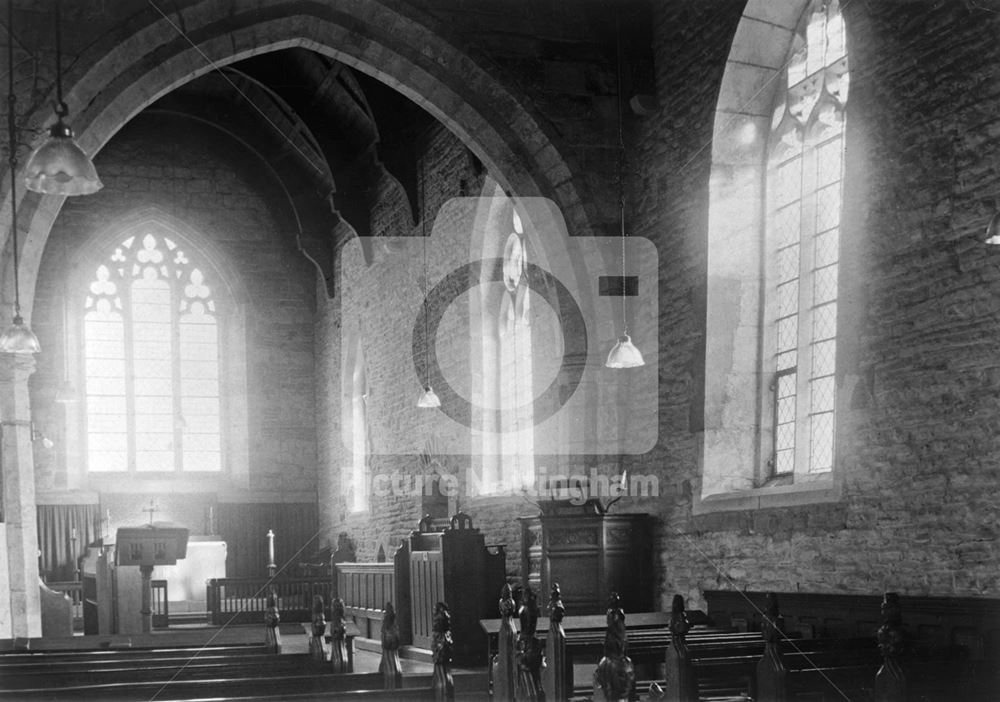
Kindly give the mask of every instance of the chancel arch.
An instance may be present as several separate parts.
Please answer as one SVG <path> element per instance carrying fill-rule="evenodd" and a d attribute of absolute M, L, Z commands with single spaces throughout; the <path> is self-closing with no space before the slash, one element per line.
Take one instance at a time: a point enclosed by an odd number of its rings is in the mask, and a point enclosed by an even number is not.
<path fill-rule="evenodd" d="M 506 185 L 521 193 L 541 194 L 554 198 L 574 233 L 590 233 L 591 224 L 583 206 L 585 185 L 570 175 L 574 170 L 568 156 L 550 141 L 549 131 L 508 85 L 503 85 L 447 40 L 447 32 L 430 17 L 409 5 L 369 0 L 347 9 L 311 5 L 307 13 L 295 2 L 257 2 L 241 4 L 235 13 L 210 0 L 203 0 L 175 15 L 164 16 L 150 7 L 129 20 L 123 41 L 120 32 L 110 32 L 83 52 L 80 62 L 62 78 L 78 141 L 88 153 L 96 153 L 130 119 L 160 97 L 200 75 L 248 57 L 295 46 L 311 49 L 373 76 L 417 102 L 454 132 Z M 48 233 L 61 205 L 55 198 L 21 198 L 22 221 L 35 235 L 23 243 L 21 283 L 23 290 L 33 290 L 38 262 Z M 42 131 L 52 115 L 47 102 L 32 107 L 25 128 Z M 200 38 L 196 48 L 177 33 L 178 21 L 187 33 Z M 9 266 L 4 268 L 4 295 L 11 291 Z M 30 321 L 31 295 L 24 295 L 24 317 Z M 396 34 L 389 28 L 404 23 L 410 31 Z M 4 195 L 5 208 L 9 207 L 9 193 Z"/>

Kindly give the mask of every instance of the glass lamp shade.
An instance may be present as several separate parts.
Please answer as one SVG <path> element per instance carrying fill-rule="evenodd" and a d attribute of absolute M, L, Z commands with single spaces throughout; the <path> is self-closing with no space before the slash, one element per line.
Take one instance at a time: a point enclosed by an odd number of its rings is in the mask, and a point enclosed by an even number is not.
<path fill-rule="evenodd" d="M 427 385 L 417 402 L 417 406 L 421 408 L 436 408 L 441 406 L 440 400 L 430 385 Z"/>
<path fill-rule="evenodd" d="M 629 336 L 625 334 L 620 337 L 615 345 L 611 350 L 606 361 L 606 367 L 618 369 L 638 367 L 645 365 L 641 352 L 633 345 Z"/>
<path fill-rule="evenodd" d="M 41 352 L 40 345 L 36 336 L 24 323 L 23 318 L 19 315 L 15 315 L 12 324 L 0 336 L 0 352 L 16 354 L 32 354 Z"/>
<path fill-rule="evenodd" d="M 985 243 L 992 245 L 1000 245 L 1000 210 L 998 210 L 991 219 L 987 227 Z"/>
<path fill-rule="evenodd" d="M 72 129 L 60 119 L 51 127 L 49 137 L 31 156 L 26 167 L 25 183 L 29 190 L 40 193 L 71 196 L 93 194 L 103 187 L 92 161 L 74 141 Z"/>

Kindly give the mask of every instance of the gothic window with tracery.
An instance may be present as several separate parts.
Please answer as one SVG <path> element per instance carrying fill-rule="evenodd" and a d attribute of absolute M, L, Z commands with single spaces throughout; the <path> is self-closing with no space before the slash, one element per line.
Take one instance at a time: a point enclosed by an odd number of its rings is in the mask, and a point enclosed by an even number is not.
<path fill-rule="evenodd" d="M 83 340 L 84 412 L 87 466 L 90 472 L 218 472 L 223 470 L 220 389 L 220 323 L 214 284 L 193 253 L 168 236 L 141 231 L 122 240 L 94 272 L 84 295 Z"/>
<path fill-rule="evenodd" d="M 814 474 L 831 471 L 834 457 L 835 383 L 839 250 L 843 168 L 845 113 L 849 80 L 844 23 L 837 1 L 816 0 L 807 8 L 785 67 L 784 90 L 780 91 L 774 108 L 768 151 L 766 199 L 766 319 L 770 320 L 765 338 L 765 361 L 772 401 L 771 472 L 773 476 Z"/>

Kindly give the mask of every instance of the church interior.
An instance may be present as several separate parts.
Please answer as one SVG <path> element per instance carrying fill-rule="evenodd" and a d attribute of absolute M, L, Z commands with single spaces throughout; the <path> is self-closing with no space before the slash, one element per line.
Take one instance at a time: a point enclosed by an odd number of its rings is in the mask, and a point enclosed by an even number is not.
<path fill-rule="evenodd" d="M 456 662 L 480 665 L 504 630 L 504 583 L 549 618 L 557 582 L 567 617 L 609 617 L 618 605 L 662 663 L 638 674 L 669 685 L 678 601 L 691 622 L 757 638 L 766 658 L 778 600 L 785 634 L 813 640 L 867 636 L 878 668 L 892 671 L 889 635 L 897 600 L 910 652 L 928 670 L 957 670 L 949 699 L 991 699 L 1000 685 L 1000 527 L 1000 4 L 990 0 L 336 0 L 54 0 L 6 0 L 1 5 L 4 168 L 0 203 L 0 661 L 29 645 L 235 624 L 262 628 L 273 603 L 285 627 L 310 622 L 309 598 L 323 595 L 327 621 L 348 621 L 359 648 L 395 620 L 412 651 L 438 650 L 441 601 L 448 602 Z M 797 699 L 772 693 L 758 675 L 757 699 Z M 71 601 L 69 620 L 49 611 Z"/>

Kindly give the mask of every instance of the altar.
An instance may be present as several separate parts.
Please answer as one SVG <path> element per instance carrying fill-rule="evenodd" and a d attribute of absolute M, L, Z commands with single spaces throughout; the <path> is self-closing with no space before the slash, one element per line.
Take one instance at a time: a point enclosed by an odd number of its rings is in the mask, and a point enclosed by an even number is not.
<path fill-rule="evenodd" d="M 218 536 L 189 536 L 186 558 L 173 565 L 155 566 L 152 573 L 152 579 L 166 582 L 167 598 L 171 613 L 207 612 L 206 587 L 206 580 L 227 577 L 226 572 L 227 544 Z"/>

